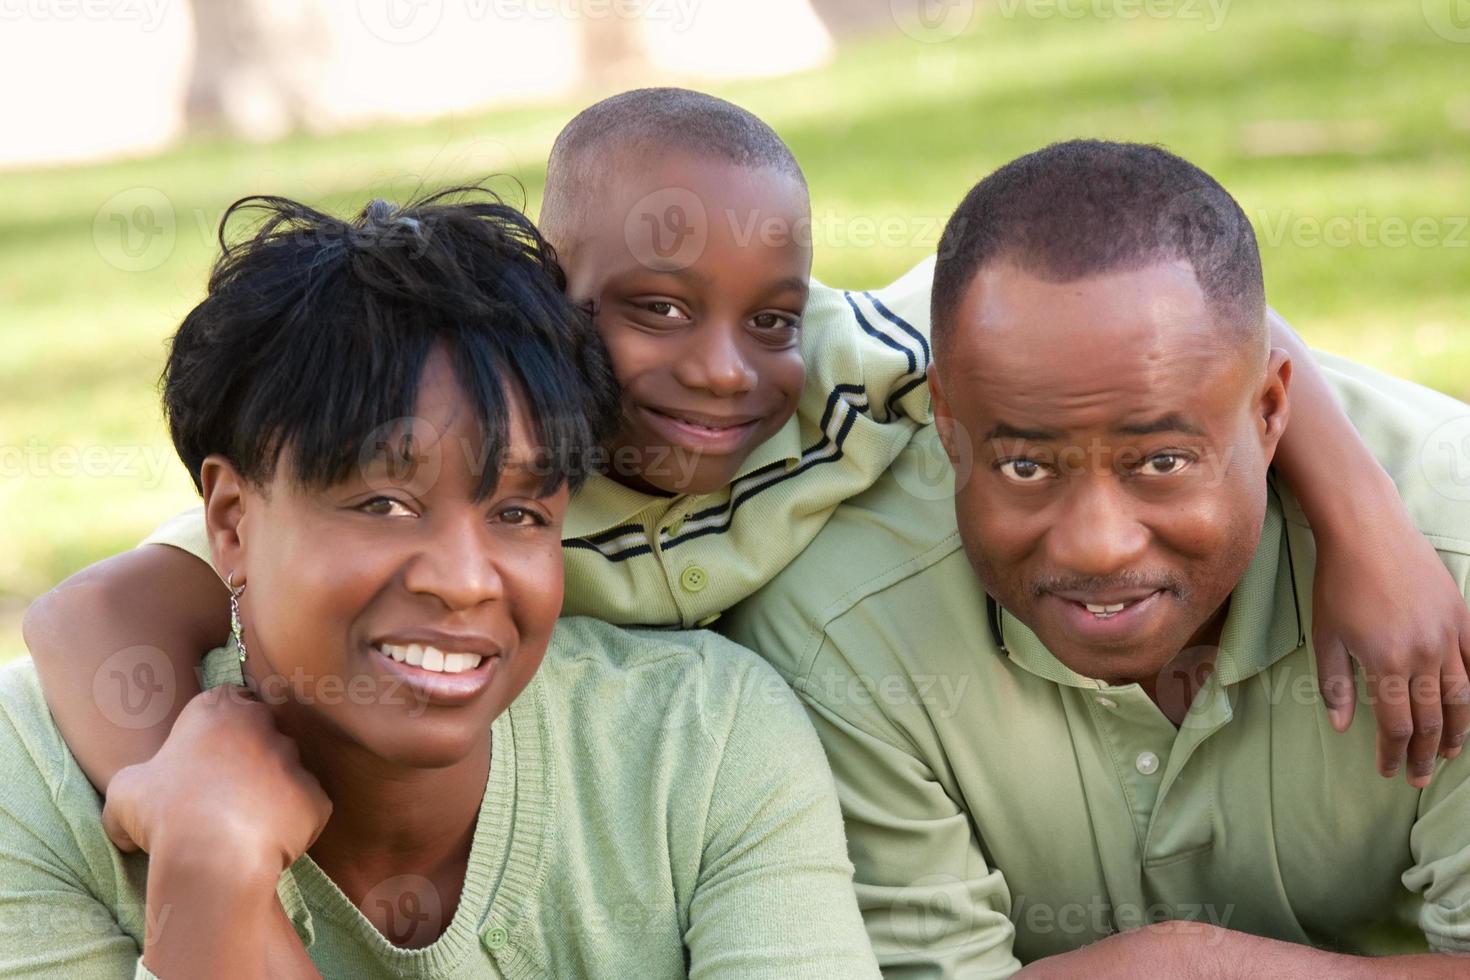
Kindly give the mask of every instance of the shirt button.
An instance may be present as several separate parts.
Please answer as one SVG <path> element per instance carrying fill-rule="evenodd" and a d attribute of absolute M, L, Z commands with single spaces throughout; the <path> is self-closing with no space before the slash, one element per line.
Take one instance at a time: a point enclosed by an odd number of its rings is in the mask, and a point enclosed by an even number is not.
<path fill-rule="evenodd" d="M 1095 696 L 1095 703 L 1101 707 L 1109 709 L 1115 708 L 1117 705 L 1115 701 L 1105 696 Z"/>
<path fill-rule="evenodd" d="M 498 950 L 503 948 L 507 943 L 509 938 L 508 933 L 503 927 L 496 926 L 490 928 L 485 934 L 484 938 L 486 947 L 492 950 Z"/>
<path fill-rule="evenodd" d="M 708 584 L 708 577 L 706 571 L 698 566 L 690 566 L 683 571 L 680 577 L 681 586 L 690 593 L 698 593 L 704 590 Z"/>
<path fill-rule="evenodd" d="M 1144 775 L 1151 775 L 1157 771 L 1159 764 L 1159 759 L 1157 755 L 1149 751 L 1144 751 L 1139 754 L 1135 761 L 1135 766 L 1138 772 Z"/>

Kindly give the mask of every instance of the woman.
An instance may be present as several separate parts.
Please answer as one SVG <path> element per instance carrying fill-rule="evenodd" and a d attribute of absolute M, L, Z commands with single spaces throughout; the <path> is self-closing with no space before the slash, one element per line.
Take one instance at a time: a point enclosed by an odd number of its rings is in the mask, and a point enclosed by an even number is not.
<path fill-rule="evenodd" d="M 224 251 L 206 296 L 174 336 L 163 393 L 173 440 L 203 495 L 214 565 L 233 593 L 233 641 L 205 661 L 205 693 L 191 702 L 155 759 L 119 773 L 102 805 L 55 731 L 28 663 L 0 676 L 0 769 L 8 790 L 0 819 L 0 975 L 197 977 L 876 976 L 855 902 L 831 776 L 805 717 L 783 682 L 755 656 L 713 635 L 625 631 L 591 620 L 557 620 L 561 599 L 560 520 L 618 409 L 609 369 L 589 321 L 563 298 L 563 275 L 527 219 L 497 202 L 451 204 L 439 196 L 400 213 L 377 201 L 351 226 L 281 198 L 245 200 L 225 215 L 257 209 L 266 219 L 254 237 Z"/>

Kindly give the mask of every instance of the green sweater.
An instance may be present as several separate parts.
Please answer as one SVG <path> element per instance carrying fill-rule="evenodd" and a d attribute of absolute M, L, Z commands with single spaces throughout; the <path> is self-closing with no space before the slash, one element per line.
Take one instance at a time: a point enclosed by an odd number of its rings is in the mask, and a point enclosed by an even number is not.
<path fill-rule="evenodd" d="M 628 632 L 588 618 L 561 622 L 544 665 L 523 694 L 492 725 L 495 753 L 457 912 L 442 937 L 426 949 L 401 949 L 390 944 L 307 856 L 282 875 L 279 893 L 318 969 L 325 977 L 497 978 L 550 977 L 866 977 L 878 975 L 854 898 L 832 777 L 807 719 L 780 677 L 754 655 L 710 633 Z M 105 980 L 146 975 L 139 963 L 145 916 L 146 855 L 120 855 L 101 830 L 99 798 L 72 758 L 47 711 L 33 667 L 23 660 L 0 675 L 0 975 Z M 238 663 L 224 650 L 206 659 L 205 686 L 240 680 Z"/>

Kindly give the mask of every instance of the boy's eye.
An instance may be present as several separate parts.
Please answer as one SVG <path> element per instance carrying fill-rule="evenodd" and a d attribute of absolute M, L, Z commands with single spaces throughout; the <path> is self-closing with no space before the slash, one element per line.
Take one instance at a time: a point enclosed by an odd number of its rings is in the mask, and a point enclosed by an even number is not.
<path fill-rule="evenodd" d="M 1048 471 L 1044 465 L 1034 460 L 1023 458 L 1002 461 L 997 467 L 1001 473 L 1013 482 L 1027 484 L 1042 482 L 1048 475 Z"/>
<path fill-rule="evenodd" d="M 378 516 L 407 517 L 415 516 L 414 512 L 406 505 L 396 499 L 388 497 L 376 497 L 359 505 L 358 509 L 364 512 Z"/>
<path fill-rule="evenodd" d="M 751 319 L 752 324 L 762 330 L 791 329 L 799 327 L 799 320 L 786 314 L 771 312 L 759 313 Z"/>

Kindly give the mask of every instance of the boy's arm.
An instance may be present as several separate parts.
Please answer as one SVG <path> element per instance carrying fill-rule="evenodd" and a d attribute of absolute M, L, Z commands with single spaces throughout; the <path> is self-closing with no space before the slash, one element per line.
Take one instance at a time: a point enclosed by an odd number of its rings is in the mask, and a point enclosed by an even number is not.
<path fill-rule="evenodd" d="M 1312 527 L 1319 551 L 1313 598 L 1313 642 L 1322 694 L 1334 727 L 1341 732 L 1351 723 L 1356 699 L 1351 657 L 1361 664 L 1378 724 L 1378 769 L 1385 777 L 1395 776 L 1408 755 L 1408 782 L 1421 788 L 1432 778 L 1437 753 L 1457 756 L 1470 729 L 1470 616 L 1462 593 L 1433 548 L 1414 525 L 1391 479 L 1360 439 L 1304 344 L 1277 313 L 1269 312 L 1273 346 L 1285 348 L 1292 357 L 1292 417 L 1276 458 L 1276 468 L 1288 481 Z"/>
<path fill-rule="evenodd" d="M 212 568 L 186 551 L 151 543 L 89 566 L 35 601 L 26 614 L 22 628 L 55 721 L 88 778 L 103 794 L 118 769 L 148 759 L 161 746 L 183 706 L 200 690 L 197 668 L 203 653 L 220 644 L 229 632 L 227 592 Z"/>

